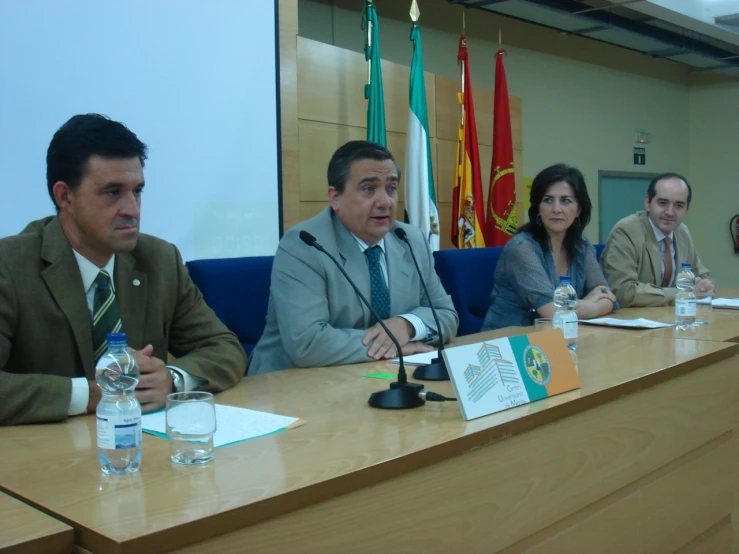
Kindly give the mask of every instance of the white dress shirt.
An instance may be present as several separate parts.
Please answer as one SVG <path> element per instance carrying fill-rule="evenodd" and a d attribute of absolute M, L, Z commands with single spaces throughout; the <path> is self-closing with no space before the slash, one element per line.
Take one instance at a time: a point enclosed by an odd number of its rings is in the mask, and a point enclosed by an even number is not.
<path fill-rule="evenodd" d="M 668 283 L 668 287 L 672 286 L 675 281 L 676 276 L 679 272 L 679 268 L 677 268 L 676 251 L 674 240 L 674 232 L 672 232 L 668 235 L 665 235 L 653 222 L 650 217 L 648 220 L 654 232 L 660 249 L 661 257 L 661 263 L 662 271 L 659 286 L 664 278 L 665 270 L 664 256 L 665 252 L 665 245 L 664 238 L 671 238 L 671 256 L 673 261 L 672 265 L 673 269 L 670 283 Z"/>
<path fill-rule="evenodd" d="M 94 308 L 94 300 L 96 289 L 95 281 L 101 269 L 106 271 L 111 278 L 111 287 L 115 294 L 115 285 L 113 279 L 115 263 L 115 255 L 110 260 L 102 269 L 95 265 L 77 251 L 73 249 L 80 271 L 89 311 L 92 317 Z M 72 378 L 72 392 L 68 411 L 68 415 L 72 416 L 86 413 L 89 400 L 89 383 L 86 377 Z M 182 369 L 172 366 L 168 366 L 182 374 L 184 389 L 188 391 L 193 390 L 201 383 Z"/>
<path fill-rule="evenodd" d="M 413 314 L 401 314 L 398 316 L 408 321 L 414 327 L 415 333 L 410 339 L 411 341 L 426 340 L 431 335 L 431 331 L 419 317 Z M 386 285 L 389 291 L 389 280 L 388 276 L 386 254 L 384 248 L 384 238 L 379 241 L 376 245 L 371 245 L 355 235 L 352 234 L 358 244 L 360 249 L 363 253 L 372 246 L 379 246 L 383 254 L 380 258 L 380 265 Z"/>

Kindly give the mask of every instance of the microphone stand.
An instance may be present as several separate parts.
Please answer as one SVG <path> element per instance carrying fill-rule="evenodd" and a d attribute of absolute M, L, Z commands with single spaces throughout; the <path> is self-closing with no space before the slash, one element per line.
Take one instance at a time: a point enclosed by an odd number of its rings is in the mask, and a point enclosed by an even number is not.
<path fill-rule="evenodd" d="M 450 379 L 447 367 L 442 355 L 444 348 L 444 341 L 441 327 L 437 313 L 434 307 L 418 263 L 407 235 L 404 229 L 397 227 L 394 234 L 401 240 L 407 244 L 417 271 L 424 292 L 427 298 L 436 324 L 439 337 L 439 345 L 437 351 L 437 357 L 433 358 L 430 364 L 422 365 L 418 366 L 413 373 L 413 377 L 420 380 L 442 381 Z"/>
<path fill-rule="evenodd" d="M 417 383 L 409 383 L 404 365 L 402 350 L 398 341 L 385 324 L 337 260 L 317 242 L 316 238 L 306 231 L 300 231 L 299 236 L 302 241 L 318 250 L 329 257 L 348 281 L 360 299 L 368 308 L 395 346 L 399 359 L 398 380 L 390 384 L 390 389 L 372 393 L 367 403 L 372 407 L 382 409 L 408 409 L 422 406 L 426 401 L 419 395 L 423 392 L 424 386 Z"/>

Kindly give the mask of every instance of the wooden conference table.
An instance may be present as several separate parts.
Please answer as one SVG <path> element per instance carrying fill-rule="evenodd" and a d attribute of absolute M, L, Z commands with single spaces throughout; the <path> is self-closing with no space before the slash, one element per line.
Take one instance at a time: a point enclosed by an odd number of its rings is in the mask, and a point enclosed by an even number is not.
<path fill-rule="evenodd" d="M 653 336 L 671 338 L 681 338 L 695 340 L 709 340 L 723 342 L 739 342 L 739 310 L 723 309 L 713 309 L 708 316 L 709 325 L 703 325 L 685 330 L 681 330 L 674 327 L 651 330 L 624 329 L 611 327 L 600 327 L 584 324 L 580 328 L 583 333 L 598 332 L 624 333 L 634 336 Z M 622 319 L 644 318 L 667 323 L 674 323 L 674 307 L 652 307 L 650 308 L 628 308 L 615 313 L 611 316 Z M 739 298 L 739 289 L 719 289 L 716 297 L 733 298 Z"/>
<path fill-rule="evenodd" d="M 371 392 L 387 387 L 387 382 L 360 377 L 370 371 L 391 371 L 393 366 L 386 362 L 320 369 L 291 370 L 246 378 L 242 384 L 216 397 L 218 402 L 305 418 L 308 424 L 290 431 L 218 449 L 215 461 L 203 467 L 180 467 L 170 464 L 168 442 L 146 434 L 142 471 L 119 478 L 102 476 L 95 455 L 95 418 L 78 416 L 64 423 L 0 429 L 6 455 L 0 469 L 0 488 L 74 527 L 76 544 L 94 554 L 174 551 L 181 554 L 243 552 L 669 552 L 697 548 L 709 552 L 729 551 L 737 534 L 737 407 L 739 403 L 739 343 L 660 336 L 659 332 L 629 334 L 590 327 L 581 334 L 578 350 L 581 389 L 469 422 L 463 421 L 454 402 L 399 412 L 374 410 L 365 403 Z M 739 314 L 715 314 L 709 331 L 718 338 L 738 334 Z M 511 328 L 456 340 L 458 344 L 529 332 L 534 329 Z M 428 384 L 430 390 L 453 396 L 449 382 Z M 624 309 L 622 317 L 639 317 Z"/>
<path fill-rule="evenodd" d="M 0 493 L 0 554 L 70 554 L 74 547 L 74 532 L 72 528 L 56 519 L 47 515 L 8 495 Z"/>

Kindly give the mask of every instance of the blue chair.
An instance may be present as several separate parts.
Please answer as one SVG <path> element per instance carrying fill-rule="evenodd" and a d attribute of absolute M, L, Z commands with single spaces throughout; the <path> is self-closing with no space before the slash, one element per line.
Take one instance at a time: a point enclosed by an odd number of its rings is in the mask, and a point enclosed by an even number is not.
<path fill-rule="evenodd" d="M 191 278 L 203 295 L 205 301 L 227 327 L 236 334 L 248 356 L 262 335 L 266 322 L 272 268 L 274 256 L 196 260 L 186 263 Z"/>
<path fill-rule="evenodd" d="M 435 264 L 436 271 L 445 289 L 451 296 L 456 310 L 459 316 L 459 325 L 457 337 L 480 332 L 485 317 L 490 306 L 491 293 L 493 288 L 495 271 L 498 260 L 504 247 L 488 247 L 477 249 L 447 249 L 434 252 Z"/>
<path fill-rule="evenodd" d="M 605 244 L 601 244 L 594 244 L 593 246 L 595 250 L 596 255 L 596 259 L 599 261 L 604 248 L 605 248 Z"/>

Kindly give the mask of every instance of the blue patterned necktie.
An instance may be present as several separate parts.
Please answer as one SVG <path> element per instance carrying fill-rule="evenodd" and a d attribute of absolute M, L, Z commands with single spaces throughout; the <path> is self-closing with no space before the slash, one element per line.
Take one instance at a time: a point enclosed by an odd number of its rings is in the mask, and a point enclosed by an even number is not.
<path fill-rule="evenodd" d="M 94 296 L 93 311 L 93 343 L 94 359 L 98 360 L 106 350 L 107 346 L 107 334 L 121 331 L 121 321 L 115 295 L 111 285 L 111 279 L 108 273 L 101 269 L 95 279 L 96 288 Z"/>
<path fill-rule="evenodd" d="M 369 269 L 371 288 L 371 304 L 382 320 L 387 320 L 390 316 L 390 297 L 389 292 L 382 270 L 380 259 L 383 254 L 382 249 L 378 246 L 373 246 L 365 250 L 365 254 Z M 372 323 L 375 323 L 373 316 Z"/>

